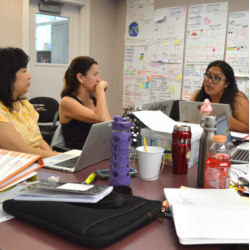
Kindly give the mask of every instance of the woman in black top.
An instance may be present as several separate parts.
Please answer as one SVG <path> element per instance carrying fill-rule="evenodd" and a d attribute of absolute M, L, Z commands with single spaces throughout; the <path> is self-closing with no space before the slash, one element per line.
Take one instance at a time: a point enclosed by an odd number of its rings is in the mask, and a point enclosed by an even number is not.
<path fill-rule="evenodd" d="M 64 87 L 61 94 L 62 99 L 61 99 L 59 107 L 59 115 L 62 126 L 62 130 L 66 146 L 75 149 L 82 149 L 84 143 L 91 128 L 92 124 L 111 120 L 106 101 L 105 92 L 108 87 L 108 82 L 101 80 L 97 63 L 94 59 L 84 56 L 76 57 L 71 63 L 64 76 Z"/>

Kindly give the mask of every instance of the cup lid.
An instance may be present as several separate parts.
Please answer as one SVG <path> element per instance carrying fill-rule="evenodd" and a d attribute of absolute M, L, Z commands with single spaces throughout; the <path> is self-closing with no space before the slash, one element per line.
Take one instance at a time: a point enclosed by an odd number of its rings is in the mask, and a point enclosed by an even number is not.
<path fill-rule="evenodd" d="M 186 125 L 175 125 L 174 128 L 175 131 L 179 131 L 190 132 L 191 131 L 191 127 Z"/>

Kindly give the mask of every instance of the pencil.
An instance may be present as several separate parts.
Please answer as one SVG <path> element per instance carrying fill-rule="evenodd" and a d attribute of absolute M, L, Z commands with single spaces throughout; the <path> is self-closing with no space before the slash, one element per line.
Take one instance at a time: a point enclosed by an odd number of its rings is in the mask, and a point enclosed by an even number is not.
<path fill-rule="evenodd" d="M 145 137 L 143 135 L 143 140 L 146 153 L 147 152 L 148 152 L 147 148 L 146 141 Z"/>

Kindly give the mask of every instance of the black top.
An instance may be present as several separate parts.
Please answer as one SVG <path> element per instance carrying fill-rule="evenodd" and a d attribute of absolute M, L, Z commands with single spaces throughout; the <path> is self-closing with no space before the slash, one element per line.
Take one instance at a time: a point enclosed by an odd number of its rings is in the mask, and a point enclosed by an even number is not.
<path fill-rule="evenodd" d="M 66 147 L 68 147 L 74 149 L 79 149 L 81 150 L 85 142 L 91 128 L 92 124 L 85 122 L 79 121 L 75 119 L 72 119 L 69 123 L 63 124 L 62 125 L 62 131 L 65 142 Z M 78 98 L 74 96 L 69 96 L 73 98 L 83 105 L 83 104 Z"/>

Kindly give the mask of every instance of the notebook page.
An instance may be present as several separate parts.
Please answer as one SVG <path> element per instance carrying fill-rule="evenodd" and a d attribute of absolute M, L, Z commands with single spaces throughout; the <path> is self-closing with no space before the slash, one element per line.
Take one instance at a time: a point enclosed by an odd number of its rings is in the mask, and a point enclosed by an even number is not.
<path fill-rule="evenodd" d="M 208 243 L 212 243 L 217 242 L 221 239 L 225 243 L 239 243 L 248 242 L 249 232 L 248 234 L 249 227 L 248 223 L 249 219 L 248 207 L 242 208 L 214 207 L 181 205 L 177 205 L 173 206 L 173 210 L 174 220 L 176 231 L 181 243 L 183 244 L 187 241 L 192 241 L 192 244 L 198 244 L 203 240 Z"/>
<path fill-rule="evenodd" d="M 214 206 L 233 207 L 242 207 L 240 206 L 246 207 L 247 205 L 237 192 L 233 189 L 188 189 L 168 188 L 164 189 L 165 196 L 168 201 L 170 205 L 187 205 L 206 206 L 210 207 Z"/>

